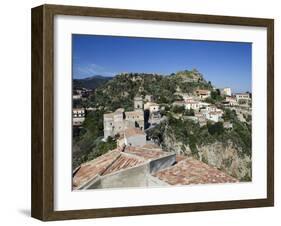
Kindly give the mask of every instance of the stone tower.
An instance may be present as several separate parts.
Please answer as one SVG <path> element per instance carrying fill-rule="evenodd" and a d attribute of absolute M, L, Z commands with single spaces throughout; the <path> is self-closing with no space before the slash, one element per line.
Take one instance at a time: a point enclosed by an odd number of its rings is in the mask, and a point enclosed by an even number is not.
<path fill-rule="evenodd" d="M 143 110 L 143 102 L 142 97 L 138 96 L 137 95 L 134 99 L 134 110 Z"/>

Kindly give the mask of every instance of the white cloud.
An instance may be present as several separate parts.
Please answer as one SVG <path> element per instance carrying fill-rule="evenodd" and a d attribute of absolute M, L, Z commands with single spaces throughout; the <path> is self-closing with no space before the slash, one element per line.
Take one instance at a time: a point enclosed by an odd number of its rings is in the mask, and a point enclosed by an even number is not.
<path fill-rule="evenodd" d="M 76 70 L 73 71 L 75 71 L 75 75 L 78 77 L 85 77 L 89 76 L 98 75 L 113 76 L 117 74 L 114 72 L 110 72 L 108 71 L 102 66 L 92 63 L 93 64 L 89 64 L 82 66 L 77 66 Z"/>

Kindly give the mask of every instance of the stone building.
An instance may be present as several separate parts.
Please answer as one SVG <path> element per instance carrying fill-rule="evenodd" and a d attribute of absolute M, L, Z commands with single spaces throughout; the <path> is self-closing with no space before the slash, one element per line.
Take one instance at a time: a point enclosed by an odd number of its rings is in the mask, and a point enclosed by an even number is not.
<path fill-rule="evenodd" d="M 140 130 L 144 130 L 144 119 L 143 102 L 141 97 L 135 97 L 134 100 L 134 111 L 126 112 L 125 112 L 123 108 L 118 108 L 115 112 L 104 114 L 104 139 L 107 139 L 109 136 L 114 137 L 115 135 L 123 133 L 125 129 L 130 128 L 139 128 Z"/>
<path fill-rule="evenodd" d="M 142 97 L 137 96 L 137 97 L 134 98 L 134 108 L 135 112 L 137 110 L 143 110 L 143 101 Z"/>
<path fill-rule="evenodd" d="M 235 94 L 236 100 L 238 103 L 239 104 L 249 104 L 251 102 L 251 98 L 249 93 L 237 93 Z"/>
<path fill-rule="evenodd" d="M 238 104 L 237 100 L 235 99 L 237 98 L 230 96 L 232 97 L 228 96 L 227 96 L 225 100 L 224 102 L 223 100 L 223 104 L 227 106 L 237 106 Z"/>
<path fill-rule="evenodd" d="M 125 112 L 125 121 L 124 119 L 125 128 L 132 128 L 130 127 L 136 128 L 140 128 L 142 131 L 144 128 L 144 114 L 143 110 L 138 109 L 138 110 L 127 112 Z"/>
<path fill-rule="evenodd" d="M 160 112 L 160 108 L 159 104 L 152 102 L 148 102 L 144 104 L 144 110 L 145 110 L 149 111 L 149 115 L 148 122 L 152 124 L 155 124 L 160 123 L 161 116 Z"/>
<path fill-rule="evenodd" d="M 196 91 L 196 95 L 201 99 L 205 99 L 211 96 L 211 91 L 209 90 L 197 89 Z"/>
<path fill-rule="evenodd" d="M 124 130 L 124 110 L 123 108 L 119 108 L 114 112 L 112 113 L 104 114 L 104 136 L 105 140 L 108 136 L 114 137 L 117 134 Z"/>

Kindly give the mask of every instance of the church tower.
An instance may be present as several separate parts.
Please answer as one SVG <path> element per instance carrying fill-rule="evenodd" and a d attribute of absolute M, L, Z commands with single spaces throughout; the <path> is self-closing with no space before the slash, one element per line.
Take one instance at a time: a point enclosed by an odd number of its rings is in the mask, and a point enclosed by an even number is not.
<path fill-rule="evenodd" d="M 143 110 L 143 102 L 142 97 L 138 96 L 137 95 L 134 99 L 134 108 L 135 112 L 137 110 Z"/>

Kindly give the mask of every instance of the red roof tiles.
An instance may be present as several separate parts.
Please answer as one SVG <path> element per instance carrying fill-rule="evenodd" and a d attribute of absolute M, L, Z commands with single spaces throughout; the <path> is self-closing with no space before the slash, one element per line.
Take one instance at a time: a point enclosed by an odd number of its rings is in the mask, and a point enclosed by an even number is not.
<path fill-rule="evenodd" d="M 130 168 L 134 166 L 136 166 L 144 162 L 144 159 L 138 158 L 133 156 L 129 156 L 124 153 L 121 153 L 121 154 L 101 175 L 106 175 L 111 173 L 116 172 L 120 170 Z"/>
<path fill-rule="evenodd" d="M 146 160 L 155 159 L 165 156 L 169 154 L 169 152 L 165 152 L 161 149 L 153 149 L 148 147 L 142 146 L 144 147 L 137 147 L 129 146 L 131 147 L 126 147 L 125 152 L 126 153 L 132 154 L 140 157 Z"/>
<path fill-rule="evenodd" d="M 90 161 L 83 164 L 81 164 L 80 168 L 77 170 L 73 178 L 73 185 L 74 187 L 78 187 L 99 174 L 99 175 L 103 173 L 112 162 L 119 156 L 121 152 L 117 149 L 115 149 L 95 159 Z"/>
<path fill-rule="evenodd" d="M 172 153 L 163 151 L 159 146 L 148 144 L 142 147 L 126 147 L 125 150 L 117 149 L 111 151 L 93 160 L 83 164 L 77 169 L 75 171 L 73 179 L 73 184 L 74 188 L 77 188 L 98 176 L 103 176 L 142 164 L 147 163 L 151 160 L 158 159 Z M 151 175 L 171 185 L 205 184 L 210 183 L 227 183 L 238 182 L 238 180 L 217 169 L 198 160 L 181 155 L 176 155 L 176 164 L 168 167 Z"/>
<path fill-rule="evenodd" d="M 187 158 L 182 160 L 175 165 L 159 171 L 153 175 L 167 183 L 173 185 L 180 185 L 197 184 L 220 183 L 225 183 L 230 182 L 228 183 L 238 182 L 238 180 L 217 169 L 206 164 L 200 161 L 191 158 Z"/>

